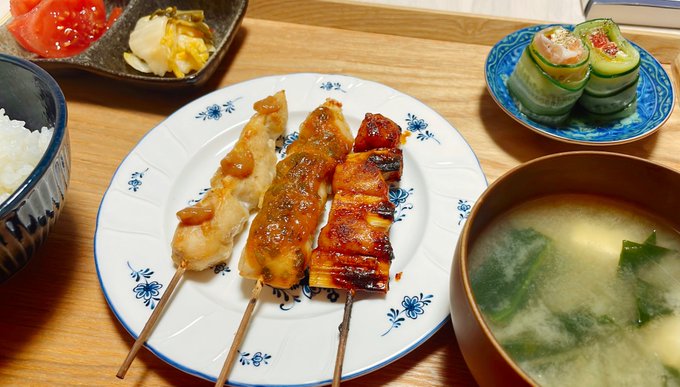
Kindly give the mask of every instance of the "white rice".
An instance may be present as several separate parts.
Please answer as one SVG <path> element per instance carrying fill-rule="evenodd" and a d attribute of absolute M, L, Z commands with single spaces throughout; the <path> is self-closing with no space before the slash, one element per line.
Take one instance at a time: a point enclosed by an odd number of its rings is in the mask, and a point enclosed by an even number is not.
<path fill-rule="evenodd" d="M 47 148 L 52 136 L 53 129 L 43 128 L 33 132 L 24 127 L 25 122 L 10 119 L 5 113 L 4 109 L 0 107 L 0 204 L 4 202 L 21 184 L 29 175 L 38 163 Z"/>

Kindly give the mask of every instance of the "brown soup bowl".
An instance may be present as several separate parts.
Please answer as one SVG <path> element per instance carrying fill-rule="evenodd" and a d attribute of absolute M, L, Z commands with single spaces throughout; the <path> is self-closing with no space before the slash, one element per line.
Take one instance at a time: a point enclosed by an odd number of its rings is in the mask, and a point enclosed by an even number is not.
<path fill-rule="evenodd" d="M 471 249 L 479 235 L 495 218 L 519 204 L 535 198 L 551 194 L 578 193 L 597 195 L 627 202 L 665 221 L 676 230 L 680 229 L 680 172 L 640 158 L 621 154 L 597 151 L 580 151 L 550 155 L 527 162 L 511 170 L 496 180 L 480 197 L 472 209 L 458 242 L 454 257 L 451 278 L 451 312 L 453 324 L 459 346 L 466 362 L 477 382 L 483 386 L 514 385 L 532 385 L 536 383 L 516 365 L 496 340 L 484 320 L 471 289 L 469 273 L 469 257 Z"/>

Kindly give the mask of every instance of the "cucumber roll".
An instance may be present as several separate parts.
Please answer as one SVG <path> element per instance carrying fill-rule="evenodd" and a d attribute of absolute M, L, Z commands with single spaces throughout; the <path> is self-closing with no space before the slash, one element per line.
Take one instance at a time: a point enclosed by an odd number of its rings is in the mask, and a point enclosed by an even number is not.
<path fill-rule="evenodd" d="M 588 49 L 578 37 L 568 30 L 560 26 L 551 26 L 536 33 L 531 42 L 525 49 L 507 83 L 508 89 L 518 103 L 520 111 L 535 121 L 550 125 L 559 125 L 567 119 L 573 106 L 581 96 L 590 74 Z"/>
<path fill-rule="evenodd" d="M 577 25 L 574 31 L 590 49 L 590 57 L 591 75 L 579 104 L 588 111 L 600 115 L 607 115 L 623 111 L 633 112 L 630 108 L 637 99 L 637 85 L 639 77 L 640 55 L 637 49 L 623 37 L 617 24 L 610 19 L 593 19 Z"/>

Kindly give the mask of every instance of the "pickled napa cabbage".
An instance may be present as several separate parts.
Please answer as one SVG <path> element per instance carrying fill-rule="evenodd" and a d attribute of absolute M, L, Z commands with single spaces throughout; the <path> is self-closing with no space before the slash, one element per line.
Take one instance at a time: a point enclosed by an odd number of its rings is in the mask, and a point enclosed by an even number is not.
<path fill-rule="evenodd" d="M 212 41 L 212 34 L 209 27 L 204 21 L 203 11 L 199 10 L 179 11 L 174 6 L 165 9 L 156 11 L 150 15 L 140 18 L 130 36 L 129 41 L 130 52 L 124 52 L 123 57 L 130 66 L 143 73 L 153 73 L 162 77 L 170 71 L 180 79 L 190 72 L 200 70 L 206 63 L 211 53 L 215 51 Z"/>

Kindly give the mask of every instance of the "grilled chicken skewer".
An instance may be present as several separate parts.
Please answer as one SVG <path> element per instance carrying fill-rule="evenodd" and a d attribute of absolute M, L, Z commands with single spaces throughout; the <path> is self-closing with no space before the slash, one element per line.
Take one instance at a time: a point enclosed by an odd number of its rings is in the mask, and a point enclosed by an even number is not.
<path fill-rule="evenodd" d="M 199 202 L 178 212 L 179 223 L 175 232 L 172 243 L 172 259 L 178 265 L 183 261 L 187 261 L 187 269 L 200 271 L 222 262 L 231 255 L 235 236 L 242 231 L 251 211 L 257 208 L 262 196 L 274 178 L 276 161 L 275 141 L 284 132 L 287 122 L 287 109 L 285 94 L 282 90 L 275 95 L 256 102 L 254 108 L 258 112 L 244 128 L 236 145 L 220 162 L 220 167 L 211 180 L 211 188 Z"/>
<path fill-rule="evenodd" d="M 172 242 L 172 258 L 177 266 L 177 270 L 157 306 L 154 310 L 117 373 L 117 377 L 123 378 L 137 353 L 151 332 L 180 279 L 186 270 L 199 271 L 226 261 L 231 255 L 234 237 L 243 229 L 251 211 L 257 208 L 261 197 L 273 179 L 276 165 L 275 141 L 284 132 L 288 117 L 287 103 L 284 90 L 254 103 L 255 113 L 242 131 L 233 149 L 221 160 L 220 166 L 210 180 L 211 188 L 199 202 L 181 210 L 177 214 L 179 221 Z"/>
<path fill-rule="evenodd" d="M 327 224 L 321 229 L 317 247 L 313 250 L 309 271 L 309 286 L 342 289 L 348 290 L 333 378 L 333 387 L 340 384 L 352 305 L 356 291 L 387 292 L 389 288 L 389 269 L 394 256 L 389 237 L 389 230 L 394 220 L 394 205 L 388 200 L 389 185 L 401 179 L 403 160 L 400 144 L 401 129 L 396 123 L 381 115 L 368 113 L 362 123 L 355 142 L 354 151 L 345 161 L 336 168 L 332 185 L 334 196 Z"/>
<path fill-rule="evenodd" d="M 389 238 L 389 230 L 394 218 L 394 206 L 389 200 L 389 185 L 401 179 L 403 160 L 402 152 L 399 148 L 401 129 L 396 123 L 378 114 L 368 113 L 363 121 L 358 133 L 353 153 L 336 169 L 332 185 L 334 196 L 327 224 L 322 229 L 310 263 L 310 286 L 342 289 L 353 291 L 387 292 L 389 284 L 389 270 L 393 255 L 392 247 Z"/>
<path fill-rule="evenodd" d="M 256 279 L 262 278 L 264 283 L 271 286 L 286 289 L 296 284 L 302 279 L 310 257 L 315 232 L 325 206 L 332 176 L 336 166 L 345 159 L 351 149 L 353 137 L 342 113 L 340 103 L 329 99 L 320 107 L 314 110 L 301 125 L 299 136 L 287 149 L 287 157 L 277 165 L 275 178 L 263 199 L 262 207 L 253 221 L 246 244 L 239 263 L 240 275 L 245 278 Z"/>
<path fill-rule="evenodd" d="M 344 160 L 352 147 L 353 137 L 342 113 L 341 103 L 328 98 L 321 106 L 312 111 L 301 125 L 298 139 L 288 146 L 286 158 L 277 164 L 274 181 L 263 197 L 262 205 L 251 225 L 247 241 L 239 262 L 240 275 L 245 278 L 258 280 L 219 377 L 215 386 L 221 386 L 226 382 L 258 296 L 263 284 L 286 289 L 298 283 L 303 277 L 309 262 L 316 229 L 325 206 L 332 176 L 336 166 Z"/>

